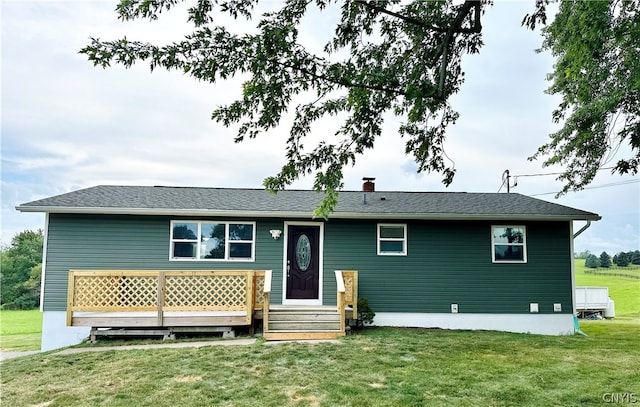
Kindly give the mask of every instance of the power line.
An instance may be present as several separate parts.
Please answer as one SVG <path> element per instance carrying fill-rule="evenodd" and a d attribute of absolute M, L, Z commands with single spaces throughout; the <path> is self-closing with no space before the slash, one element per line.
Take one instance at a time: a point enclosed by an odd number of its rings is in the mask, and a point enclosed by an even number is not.
<path fill-rule="evenodd" d="M 528 174 L 510 175 L 509 171 L 508 169 L 503 172 L 502 179 L 502 183 L 500 187 L 497 192 L 499 193 L 506 184 L 508 193 L 510 192 L 510 188 L 518 185 L 518 177 L 537 177 L 542 176 L 561 175 L 565 172 L 540 173 Z M 609 170 L 616 168 L 617 167 L 611 166 L 609 167 L 601 167 L 596 171 Z M 548 193 L 539 194 L 535 195 L 530 195 L 533 196 L 555 194 L 558 192 L 550 192 Z M 510 186 L 510 180 L 512 177 L 514 180 L 514 184 Z M 585 189 L 592 189 L 595 187 L 582 188 Z M 619 185 L 617 184 L 612 184 L 611 186 Z"/>
<path fill-rule="evenodd" d="M 592 189 L 596 189 L 612 187 L 616 186 L 632 184 L 636 183 L 640 183 L 640 179 L 634 179 L 632 180 L 628 180 L 615 183 L 605 184 L 587 187 L 583 188 L 583 190 Z M 545 192 L 547 193 L 543 193 L 528 195 L 531 197 L 556 194 L 559 192 Z M 573 192 L 579 192 L 575 190 L 574 190 Z"/>
<path fill-rule="evenodd" d="M 555 172 L 553 173 L 540 173 L 530 174 L 512 175 L 512 177 L 531 177 L 542 176 L 557 175 L 561 175 L 565 173 L 563 172 Z M 611 166 L 613 167 L 604 167 L 597 169 L 599 170 L 597 171 L 614 169 L 615 167 Z"/>

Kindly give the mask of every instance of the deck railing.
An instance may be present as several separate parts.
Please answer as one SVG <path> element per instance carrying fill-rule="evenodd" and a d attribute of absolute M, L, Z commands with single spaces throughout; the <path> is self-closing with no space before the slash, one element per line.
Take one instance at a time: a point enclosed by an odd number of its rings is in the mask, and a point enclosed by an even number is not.
<path fill-rule="evenodd" d="M 354 270 L 342 270 L 341 272 L 343 277 L 345 289 L 345 296 L 344 300 L 345 302 L 344 306 L 349 306 L 353 311 L 354 318 L 356 318 L 357 313 L 358 291 L 358 271 Z"/>
<path fill-rule="evenodd" d="M 263 331 L 264 333 L 268 332 L 269 311 L 270 297 L 272 281 L 272 271 L 267 269 L 264 273 L 263 284 L 263 291 L 262 289 L 263 297 Z"/>
<path fill-rule="evenodd" d="M 350 307 L 352 311 L 352 318 L 357 318 L 358 279 L 358 272 L 354 270 L 347 271 L 335 270 L 337 290 L 337 310 L 340 314 L 341 326 L 341 330 L 345 331 L 346 312 L 346 308 Z"/>
<path fill-rule="evenodd" d="M 263 308 L 262 286 L 264 286 L 265 272 L 250 270 L 200 270 L 196 271 L 152 270 L 70 270 L 68 284 L 67 325 L 71 325 L 74 312 L 90 311 L 101 312 L 120 312 L 157 311 L 158 325 L 162 326 L 163 312 L 168 311 L 244 311 L 246 315 L 246 324 L 251 325 L 253 310 Z"/>
<path fill-rule="evenodd" d="M 265 283 L 265 276 L 267 272 L 271 275 L 271 270 L 266 271 L 262 270 L 254 271 L 254 297 L 253 304 L 254 310 L 264 310 L 264 297 L 263 295 Z"/>
<path fill-rule="evenodd" d="M 215 311 L 235 315 L 233 320 L 240 325 L 251 325 L 255 311 L 262 311 L 264 330 L 268 329 L 268 312 L 270 300 L 272 277 L 272 270 L 200 270 L 194 271 L 178 270 L 70 270 L 68 280 L 67 325 L 89 323 L 75 318 L 73 313 L 107 313 L 122 312 L 126 313 L 143 312 L 147 315 L 144 323 L 136 322 L 145 326 L 164 326 L 164 322 L 171 323 L 189 323 L 177 320 L 176 312 L 187 311 Z M 346 310 L 352 310 L 352 317 L 357 319 L 358 271 L 335 271 L 337 286 L 337 309 L 341 316 L 341 330 L 345 328 Z M 110 322 L 116 321 L 118 313 L 114 315 Z M 219 319 L 227 324 L 230 319 Z"/>

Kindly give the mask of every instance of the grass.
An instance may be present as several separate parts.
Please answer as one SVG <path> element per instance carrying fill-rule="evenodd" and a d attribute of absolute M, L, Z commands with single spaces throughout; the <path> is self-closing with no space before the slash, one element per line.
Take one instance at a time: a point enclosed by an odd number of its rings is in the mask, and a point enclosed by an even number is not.
<path fill-rule="evenodd" d="M 609 290 L 609 294 L 615 303 L 616 318 L 629 318 L 636 319 L 640 318 L 640 280 L 631 278 L 603 275 L 586 274 L 585 262 L 582 258 L 575 261 L 575 274 L 577 286 L 607 286 Z"/>
<path fill-rule="evenodd" d="M 373 328 L 345 338 L 337 343 L 286 343 L 270 344 L 260 341 L 251 346 L 109 351 L 62 355 L 50 352 L 2 362 L 2 399 L 8 405 L 69 406 L 153 406 L 200 405 L 241 406 L 448 406 L 497 406 L 602 405 L 604 393 L 640 393 L 640 339 L 635 325 L 613 321 L 592 321 L 581 324 L 588 336 L 557 337 L 507 333 L 385 328 Z"/>
<path fill-rule="evenodd" d="M 27 351 L 40 349 L 42 324 L 42 314 L 38 309 L 24 311 L 0 310 L 0 350 L 5 351 Z"/>
<path fill-rule="evenodd" d="M 270 344 L 260 341 L 251 346 L 108 351 L 61 355 L 54 351 L 1 362 L 2 404 L 45 406 L 148 406 L 203 405 L 239 406 L 408 406 L 430 405 L 493 406 L 602 405 L 605 393 L 640 393 L 640 341 L 638 317 L 640 313 L 637 279 L 584 274 L 584 261 L 576 261 L 576 285 L 608 286 L 616 305 L 617 318 L 612 321 L 581 321 L 580 328 L 588 336 L 557 337 L 497 332 L 375 328 L 345 338 L 337 344 L 282 343 Z M 35 311 L 0 311 L 2 351 L 39 349 L 41 313 Z"/>

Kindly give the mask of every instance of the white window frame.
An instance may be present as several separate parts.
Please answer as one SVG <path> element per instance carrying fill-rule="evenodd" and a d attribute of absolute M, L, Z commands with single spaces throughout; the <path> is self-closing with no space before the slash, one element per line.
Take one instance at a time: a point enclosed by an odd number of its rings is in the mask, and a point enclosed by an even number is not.
<path fill-rule="evenodd" d="M 527 233 L 526 226 L 522 225 L 491 225 L 491 250 L 492 262 L 498 264 L 524 264 L 528 262 L 527 249 Z M 523 243 L 513 243 L 495 242 L 494 236 L 496 228 L 517 228 L 523 230 Z M 495 247 L 496 245 L 503 246 L 518 246 L 522 247 L 523 251 L 523 260 L 506 260 L 496 259 L 495 252 L 496 254 Z"/>
<path fill-rule="evenodd" d="M 408 239 L 407 224 L 378 223 L 376 227 L 377 241 L 377 255 L 384 256 L 406 256 L 408 251 Z M 380 232 L 382 227 L 403 227 L 403 238 L 382 238 Z M 403 252 L 390 252 L 382 251 L 381 244 L 383 241 L 388 242 L 399 241 L 403 242 Z"/>
<path fill-rule="evenodd" d="M 256 230 L 256 222 L 248 221 L 229 221 L 207 220 L 172 220 L 170 223 L 170 238 L 169 261 L 189 261 L 220 262 L 230 261 L 255 262 Z M 202 225 L 212 223 L 221 225 L 225 225 L 225 257 L 220 259 L 208 258 L 200 258 L 201 243 L 199 239 L 192 240 L 182 239 L 174 239 L 173 234 L 174 224 L 193 223 L 197 224 L 197 235 L 202 237 Z M 252 240 L 233 240 L 229 239 L 229 231 L 230 225 L 252 225 Z M 196 243 L 196 258 L 178 257 L 174 257 L 174 244 L 175 242 Z M 251 243 L 251 258 L 245 258 L 243 257 L 239 258 L 230 257 L 230 246 L 235 243 Z"/>

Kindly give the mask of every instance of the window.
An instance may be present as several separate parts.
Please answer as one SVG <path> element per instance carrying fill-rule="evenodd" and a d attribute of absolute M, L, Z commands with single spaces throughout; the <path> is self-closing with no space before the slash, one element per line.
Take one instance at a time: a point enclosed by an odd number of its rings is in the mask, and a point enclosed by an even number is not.
<path fill-rule="evenodd" d="M 527 263 L 526 242 L 526 230 L 525 226 L 492 226 L 492 261 L 498 263 Z"/>
<path fill-rule="evenodd" d="M 407 224 L 378 224 L 377 231 L 377 255 L 407 255 Z"/>
<path fill-rule="evenodd" d="M 254 261 L 255 223 L 225 222 L 197 221 L 171 221 L 171 259 L 176 260 L 235 260 Z"/>

